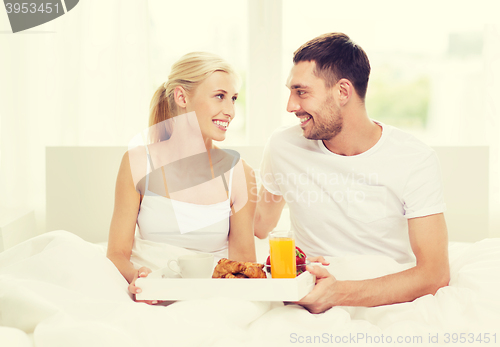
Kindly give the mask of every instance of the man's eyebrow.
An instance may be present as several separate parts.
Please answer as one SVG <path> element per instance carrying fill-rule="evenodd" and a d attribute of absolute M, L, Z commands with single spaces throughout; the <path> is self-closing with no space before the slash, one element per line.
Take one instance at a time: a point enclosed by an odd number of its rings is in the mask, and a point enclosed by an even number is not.
<path fill-rule="evenodd" d="M 289 89 L 293 90 L 294 89 L 306 89 L 310 88 L 306 85 L 302 84 L 298 83 L 300 84 L 295 84 L 289 87 Z M 286 85 L 287 87 L 289 86 L 287 85 Z"/>

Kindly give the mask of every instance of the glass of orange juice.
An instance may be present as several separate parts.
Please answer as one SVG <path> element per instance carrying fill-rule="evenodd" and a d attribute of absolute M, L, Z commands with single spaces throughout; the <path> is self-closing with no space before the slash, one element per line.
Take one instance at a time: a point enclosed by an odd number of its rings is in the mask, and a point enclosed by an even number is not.
<path fill-rule="evenodd" d="M 269 234 L 271 271 L 272 278 L 296 278 L 296 266 L 295 245 L 295 241 L 293 231 L 274 231 Z"/>

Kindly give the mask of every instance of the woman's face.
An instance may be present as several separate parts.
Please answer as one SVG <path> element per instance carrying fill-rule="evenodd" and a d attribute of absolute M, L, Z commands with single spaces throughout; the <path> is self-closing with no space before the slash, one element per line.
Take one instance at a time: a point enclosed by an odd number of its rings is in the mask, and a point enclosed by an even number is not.
<path fill-rule="evenodd" d="M 235 109 L 234 104 L 238 95 L 236 81 L 231 75 L 225 72 L 216 71 L 201 83 L 187 100 L 186 109 L 187 112 L 195 111 L 200 127 L 203 138 L 217 141 L 221 141 L 225 139 L 227 129 L 235 115 Z"/>

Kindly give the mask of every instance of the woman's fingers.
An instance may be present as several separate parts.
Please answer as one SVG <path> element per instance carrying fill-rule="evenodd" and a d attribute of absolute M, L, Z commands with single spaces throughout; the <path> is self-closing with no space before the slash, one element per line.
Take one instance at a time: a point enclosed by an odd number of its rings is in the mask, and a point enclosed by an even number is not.
<path fill-rule="evenodd" d="M 133 280 L 129 285 L 128 289 L 132 294 L 138 294 L 142 292 L 141 288 L 137 287 L 135 284 L 137 278 L 144 278 L 148 276 L 152 271 L 152 270 L 146 267 L 141 267 L 137 272 Z M 162 301 L 154 300 L 136 300 L 134 295 L 134 299 L 136 302 L 145 303 L 149 305 L 155 305 L 161 302 Z"/>
<path fill-rule="evenodd" d="M 145 267 L 141 267 L 137 272 L 137 273 L 132 281 L 129 285 L 128 290 L 133 294 L 137 294 L 141 292 L 141 289 L 135 285 L 137 278 L 142 278 L 147 277 L 148 274 L 152 272 L 149 268 Z"/>
<path fill-rule="evenodd" d="M 139 277 L 147 277 L 148 274 L 152 272 L 152 270 L 146 267 L 141 267 L 138 271 Z"/>
<path fill-rule="evenodd" d="M 133 294 L 137 294 L 141 292 L 141 289 L 140 288 L 135 286 L 135 281 L 131 283 L 128 288 L 129 292 Z"/>
<path fill-rule="evenodd" d="M 139 287 L 135 286 L 135 282 L 137 278 L 144 278 L 148 276 L 148 274 L 152 272 L 149 268 L 145 267 L 141 267 L 138 271 L 138 277 L 136 277 L 132 283 L 133 283 L 135 290 L 134 294 L 135 293 L 140 293 L 141 291 L 141 289 Z"/>
<path fill-rule="evenodd" d="M 158 301 L 156 300 L 136 300 L 136 302 L 145 303 L 149 305 L 153 305 L 158 304 Z"/>

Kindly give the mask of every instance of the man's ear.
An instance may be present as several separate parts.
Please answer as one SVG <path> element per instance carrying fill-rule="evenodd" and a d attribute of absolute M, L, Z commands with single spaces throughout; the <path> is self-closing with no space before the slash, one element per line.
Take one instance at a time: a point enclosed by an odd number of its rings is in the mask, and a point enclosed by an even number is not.
<path fill-rule="evenodd" d="M 174 90 L 174 100 L 177 106 L 181 108 L 186 108 L 187 102 L 187 93 L 185 89 L 181 86 L 177 86 Z"/>
<path fill-rule="evenodd" d="M 342 78 L 337 82 L 339 97 L 339 101 L 341 106 L 344 106 L 350 99 L 351 98 L 354 91 L 354 87 L 352 83 L 348 80 L 344 78 Z"/>

